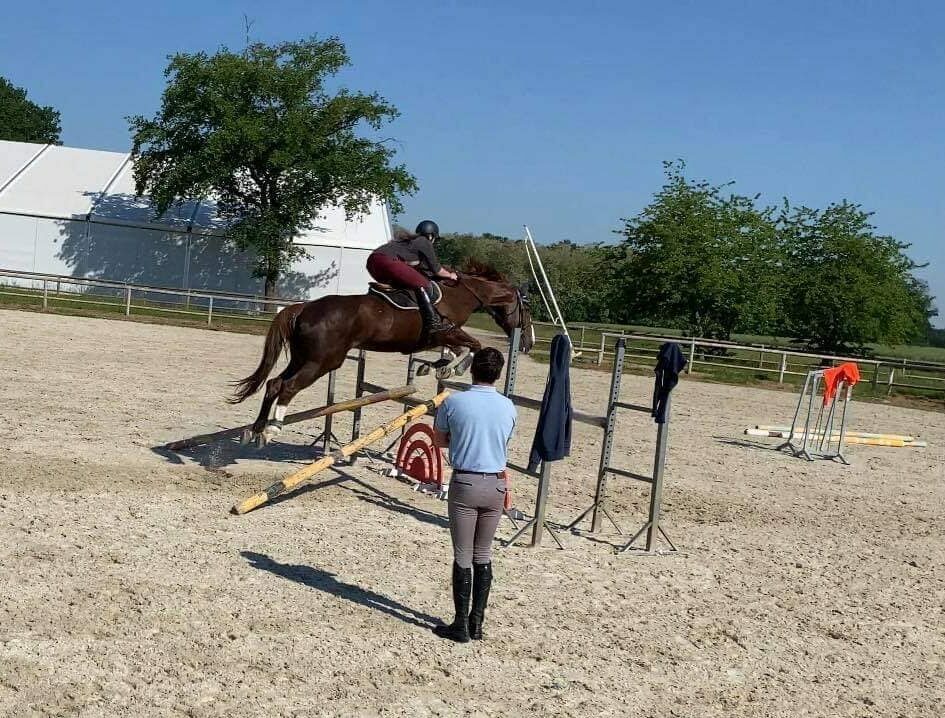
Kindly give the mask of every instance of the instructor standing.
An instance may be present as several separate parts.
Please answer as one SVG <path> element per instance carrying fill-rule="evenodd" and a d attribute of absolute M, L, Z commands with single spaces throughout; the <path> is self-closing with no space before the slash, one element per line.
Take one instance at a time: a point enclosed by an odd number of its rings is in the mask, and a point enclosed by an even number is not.
<path fill-rule="evenodd" d="M 516 411 L 511 401 L 496 390 L 494 385 L 501 373 L 504 363 L 502 353 L 488 346 L 475 353 L 471 367 L 472 385 L 468 391 L 451 394 L 437 411 L 434 425 L 437 445 L 449 448 L 453 473 L 449 488 L 448 509 L 454 556 L 452 571 L 452 587 L 455 615 L 453 624 L 434 627 L 434 632 L 439 636 L 459 642 L 482 638 L 482 625 L 492 580 L 491 556 L 493 539 L 504 507 L 506 485 L 503 475 L 507 461 L 507 446 L 515 425 Z"/>

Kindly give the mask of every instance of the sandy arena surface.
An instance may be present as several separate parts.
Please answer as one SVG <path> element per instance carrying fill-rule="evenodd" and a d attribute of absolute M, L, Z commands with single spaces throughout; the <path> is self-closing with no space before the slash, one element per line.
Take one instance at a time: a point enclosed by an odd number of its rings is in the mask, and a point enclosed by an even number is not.
<path fill-rule="evenodd" d="M 941 716 L 945 710 L 945 544 L 945 414 L 866 404 L 853 406 L 854 430 L 918 433 L 930 443 L 927 449 L 850 448 L 851 466 L 806 462 L 769 450 L 776 442 L 742 437 L 745 426 L 790 420 L 791 394 L 686 381 L 676 391 L 665 489 L 665 526 L 683 554 L 670 557 L 616 556 L 613 530 L 594 537 L 563 534 L 566 548 L 500 550 L 484 642 L 458 646 L 436 639 L 428 627 L 449 613 L 449 546 L 444 503 L 380 474 L 369 460 L 327 475 L 315 488 L 240 518 L 227 513 L 234 501 L 268 485 L 304 460 L 318 425 L 297 425 L 262 452 L 226 444 L 179 458 L 151 450 L 163 442 L 251 420 L 258 398 L 234 407 L 223 402 L 228 383 L 257 366 L 262 337 L 0 310 L 0 510 L 0 715 L 7 716 L 899 716 Z M 548 516 L 565 524 L 591 501 L 599 452 L 599 431 L 577 424 L 573 457 L 555 466 Z M 648 417 L 626 413 L 620 420 L 614 462 L 635 471 L 650 472 L 655 431 Z M 611 506 L 626 530 L 644 521 L 646 486 L 613 479 Z M 606 399 L 608 373 L 573 370 L 574 406 L 599 414 Z M 372 355 L 368 374 L 376 383 L 403 384 L 405 359 Z M 547 367 L 523 359 L 518 392 L 540 397 Z M 512 456 L 522 461 L 534 430 L 535 413 L 523 410 Z M 652 380 L 627 375 L 623 400 L 647 402 Z M 324 403 L 324 389 L 316 386 L 296 398 L 294 411 Z M 365 428 L 400 413 L 389 405 L 365 410 Z M 531 511 L 533 482 L 517 480 L 516 505 Z M 352 395 L 353 366 L 339 378 L 338 397 Z M 335 427 L 343 437 L 351 425 L 342 417 Z"/>

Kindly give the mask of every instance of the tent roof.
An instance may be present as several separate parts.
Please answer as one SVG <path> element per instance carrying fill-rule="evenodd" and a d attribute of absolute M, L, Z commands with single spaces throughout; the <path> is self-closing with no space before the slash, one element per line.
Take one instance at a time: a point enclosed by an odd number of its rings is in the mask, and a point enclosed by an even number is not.
<path fill-rule="evenodd" d="M 0 213 L 45 217 L 64 220 L 83 220 L 165 231 L 223 234 L 226 225 L 217 214 L 212 199 L 186 200 L 177 204 L 159 218 L 149 197 L 135 195 L 132 161 L 128 153 L 102 151 L 0 140 Z M 313 227 L 295 240 L 301 244 L 374 248 L 390 239 L 390 227 L 385 204 L 376 201 L 367 214 L 349 222 L 340 208 L 328 208 Z"/>

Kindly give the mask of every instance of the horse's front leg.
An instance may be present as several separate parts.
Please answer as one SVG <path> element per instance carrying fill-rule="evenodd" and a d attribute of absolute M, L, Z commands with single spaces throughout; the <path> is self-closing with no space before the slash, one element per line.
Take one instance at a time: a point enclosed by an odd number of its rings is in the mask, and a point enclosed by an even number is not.
<path fill-rule="evenodd" d="M 444 339 L 444 345 L 455 354 L 454 358 L 436 371 L 436 378 L 445 379 L 451 376 L 463 374 L 472 362 L 472 355 L 482 347 L 481 343 L 462 329 L 457 328 L 450 332 Z"/>
<path fill-rule="evenodd" d="M 417 376 L 426 376 L 430 373 L 431 369 L 436 370 L 448 365 L 454 359 L 456 355 L 448 346 L 441 347 L 442 352 L 440 358 L 434 361 L 428 362 L 424 361 L 420 362 L 416 372 Z"/>

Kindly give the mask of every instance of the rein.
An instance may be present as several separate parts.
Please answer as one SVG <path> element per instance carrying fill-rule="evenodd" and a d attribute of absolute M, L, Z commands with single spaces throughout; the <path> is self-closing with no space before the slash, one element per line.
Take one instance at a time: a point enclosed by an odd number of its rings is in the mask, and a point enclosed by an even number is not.
<path fill-rule="evenodd" d="M 521 293 L 518 289 L 514 289 L 515 297 L 515 301 L 511 310 L 501 315 L 499 309 L 489 305 L 480 297 L 478 293 L 463 280 L 467 275 L 461 273 L 457 273 L 458 279 L 457 284 L 461 286 L 465 289 L 477 300 L 479 304 L 476 308 L 483 308 L 495 321 L 501 325 L 503 319 L 513 326 L 522 326 L 524 314 L 524 300 Z M 514 324 L 510 319 L 517 314 Z"/>

